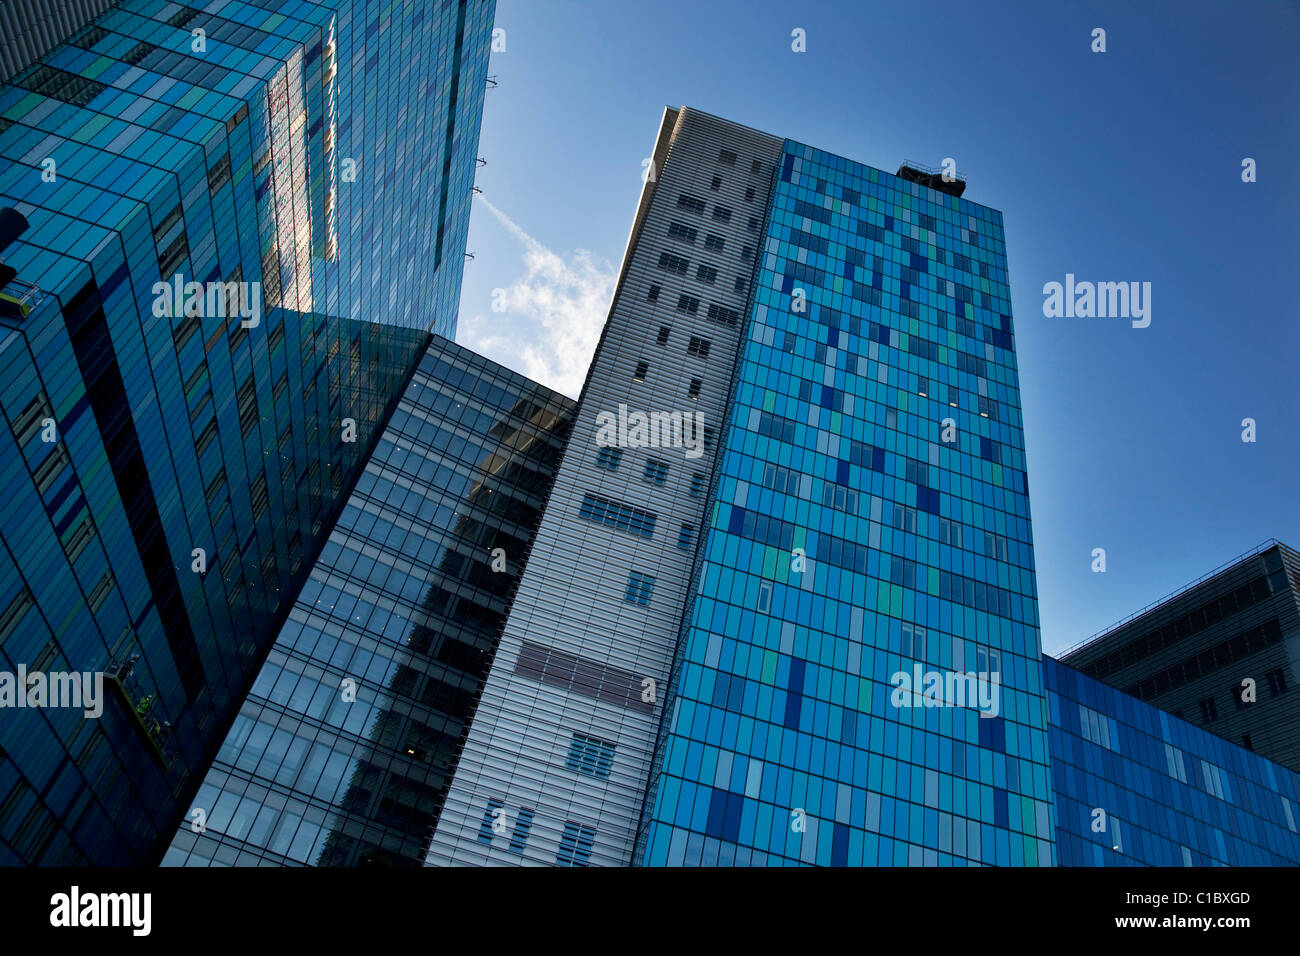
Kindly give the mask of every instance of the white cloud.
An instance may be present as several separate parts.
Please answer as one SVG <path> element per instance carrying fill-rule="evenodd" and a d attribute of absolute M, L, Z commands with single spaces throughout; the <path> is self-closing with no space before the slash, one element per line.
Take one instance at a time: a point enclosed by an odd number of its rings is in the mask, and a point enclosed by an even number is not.
<path fill-rule="evenodd" d="M 578 248 L 565 258 L 543 246 L 482 195 L 475 196 L 524 247 L 522 260 L 526 273 L 493 296 L 503 296 L 505 312 L 488 311 L 460 317 L 457 342 L 557 391 L 576 398 L 581 388 L 608 311 L 617 275 L 615 267 L 606 261 L 596 262 L 588 251 Z"/>

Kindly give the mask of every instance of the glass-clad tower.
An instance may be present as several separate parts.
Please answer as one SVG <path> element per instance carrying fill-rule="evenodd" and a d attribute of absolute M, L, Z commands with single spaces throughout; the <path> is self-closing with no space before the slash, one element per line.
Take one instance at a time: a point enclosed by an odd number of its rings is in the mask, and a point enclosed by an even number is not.
<path fill-rule="evenodd" d="M 492 0 L 397 5 L 361 0 L 327 2 L 122 0 L 0 84 L 0 363 L 0 474 L 7 492 L 0 510 L 0 667 L 7 671 L 104 674 L 102 715 L 50 707 L 12 710 L 0 728 L 0 863 L 137 863 L 157 861 L 235 715 L 384 423 L 433 332 L 453 334 L 493 11 Z"/>
<path fill-rule="evenodd" d="M 1075 865 L 1300 862 L 1295 775 L 1042 657 L 1038 626 L 1029 504 L 1002 214 L 965 198 L 962 178 L 906 163 L 893 174 L 687 108 L 666 110 L 604 330 L 583 390 L 571 436 L 428 852 L 430 865 Z M 1094 829 L 1094 809 L 1106 810 L 1114 829 Z"/>
<path fill-rule="evenodd" d="M 961 197 L 961 181 L 921 183 L 786 141 L 766 219 L 753 302 L 734 380 L 718 471 L 708 511 L 651 790 L 643 861 L 652 864 L 807 863 L 825 865 L 1052 864 L 1052 804 L 1023 444 L 1001 215 Z"/>
<path fill-rule="evenodd" d="M 493 655 L 572 421 L 574 402 L 443 339 L 435 337 L 398 405 L 165 858 L 164 865 L 420 865 L 484 678 Z"/>

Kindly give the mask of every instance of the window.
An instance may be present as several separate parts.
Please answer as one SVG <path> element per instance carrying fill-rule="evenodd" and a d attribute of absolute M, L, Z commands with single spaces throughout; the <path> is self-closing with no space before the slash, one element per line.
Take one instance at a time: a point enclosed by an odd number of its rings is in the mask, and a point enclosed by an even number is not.
<path fill-rule="evenodd" d="M 1202 722 L 1208 723 L 1218 719 L 1217 708 L 1212 697 L 1201 700 L 1198 704 L 1200 711 Z"/>
<path fill-rule="evenodd" d="M 750 187 L 745 190 L 745 197 L 746 201 L 753 201 L 755 198 L 755 189 L 752 187 Z"/>
<path fill-rule="evenodd" d="M 686 194 L 679 194 L 678 207 L 700 214 L 703 214 L 706 208 L 706 204 L 703 199 Z"/>
<path fill-rule="evenodd" d="M 490 844 L 496 830 L 494 826 L 498 820 L 505 820 L 504 802 L 496 799 L 489 799 L 487 803 L 482 821 L 477 836 L 479 842 Z"/>
<path fill-rule="evenodd" d="M 939 530 L 941 543 L 945 544 L 958 548 L 962 548 L 962 525 L 959 523 L 946 518 L 940 518 L 940 525 Z"/>
<path fill-rule="evenodd" d="M 922 661 L 926 660 L 926 633 L 924 628 L 917 627 L 909 623 L 904 623 L 901 630 L 903 654 L 916 660 Z"/>
<path fill-rule="evenodd" d="M 1111 729 L 1112 719 L 1081 704 L 1079 708 L 1080 713 L 1081 735 L 1086 739 L 1096 744 L 1113 750 L 1112 742 L 1116 735 L 1112 735 Z"/>
<path fill-rule="evenodd" d="M 0 642 L 15 634 L 26 613 L 35 603 L 32 595 L 29 589 L 24 584 L 0 616 Z"/>
<path fill-rule="evenodd" d="M 766 613 L 770 610 L 773 587 L 771 582 L 764 581 L 760 583 L 757 605 L 757 610 L 761 613 Z"/>
<path fill-rule="evenodd" d="M 747 286 L 747 280 L 742 277 L 737 277 L 734 282 L 733 289 L 734 293 L 745 293 Z"/>
<path fill-rule="evenodd" d="M 771 464 L 766 464 L 761 482 L 762 486 L 784 494 L 795 495 L 799 494 L 800 477 L 798 473 L 790 469 Z"/>
<path fill-rule="evenodd" d="M 712 218 L 717 221 L 724 222 L 730 222 L 732 211 L 728 208 L 716 204 L 713 208 Z"/>
<path fill-rule="evenodd" d="M 665 345 L 668 343 L 671 330 L 669 326 L 661 326 L 658 331 L 656 342 L 660 345 Z"/>
<path fill-rule="evenodd" d="M 651 302 L 657 302 L 661 291 L 661 286 L 657 285 L 650 285 L 647 295 L 647 300 Z"/>
<path fill-rule="evenodd" d="M 749 217 L 747 224 L 747 230 L 752 233 L 757 233 L 759 229 L 759 220 L 755 217 Z"/>
<path fill-rule="evenodd" d="M 690 244 L 694 244 L 698 235 L 698 231 L 681 223 L 676 221 L 672 221 L 669 226 L 668 235 L 673 238 Z"/>
<path fill-rule="evenodd" d="M 719 191 L 721 186 L 721 178 L 716 176 L 712 178 L 710 186 L 710 190 L 715 191 Z"/>
<path fill-rule="evenodd" d="M 643 479 L 659 486 L 663 486 L 666 482 L 669 471 L 669 467 L 668 463 L 658 459 L 649 458 L 645 463 L 643 471 Z"/>
<path fill-rule="evenodd" d="M 588 493 L 584 497 L 579 513 L 582 518 L 646 538 L 652 538 L 658 515 L 625 504 Z"/>
<path fill-rule="evenodd" d="M 752 262 L 754 257 L 754 251 L 749 245 L 743 245 L 740 256 L 741 260 L 747 262 Z"/>
<path fill-rule="evenodd" d="M 524 641 L 514 670 L 517 674 L 556 687 L 560 687 L 591 699 L 601 700 L 616 706 L 648 714 L 655 713 L 655 703 L 643 699 L 642 675 Z"/>
<path fill-rule="evenodd" d="M 92 613 L 97 613 L 112 590 L 114 582 L 111 572 L 106 571 L 87 598 L 87 604 Z"/>
<path fill-rule="evenodd" d="M 1242 693 L 1243 689 L 1240 685 L 1234 684 L 1229 687 L 1229 698 L 1234 702 L 1236 711 L 1244 710 L 1247 706 L 1247 702 L 1242 699 Z"/>
<path fill-rule="evenodd" d="M 569 769 L 595 777 L 608 778 L 615 750 L 615 745 L 606 741 L 574 732 L 565 766 Z"/>
<path fill-rule="evenodd" d="M 729 326 L 735 326 L 739 318 L 739 313 L 735 310 L 715 304 L 711 304 L 707 310 L 707 317 L 717 323 Z"/>
<path fill-rule="evenodd" d="M 689 494 L 693 497 L 698 497 L 703 494 L 705 477 L 703 473 L 695 472 L 692 475 L 689 487 Z"/>
<path fill-rule="evenodd" d="M 586 866 L 589 860 L 596 833 L 595 829 L 566 820 L 555 862 L 563 866 Z"/>
<path fill-rule="evenodd" d="M 751 169 L 751 174 L 756 175 L 760 174 L 761 170 L 761 165 L 760 161 L 756 159 L 752 162 Z"/>
<path fill-rule="evenodd" d="M 205 499 L 210 507 L 214 505 L 225 488 L 226 479 L 225 472 L 223 467 L 208 485 L 205 489 Z"/>
<path fill-rule="evenodd" d="M 636 572 L 632 572 L 629 576 L 625 592 L 625 602 L 646 606 L 650 603 L 655 579 L 654 577 Z"/>
<path fill-rule="evenodd" d="M 33 481 L 42 497 L 47 495 L 69 461 L 69 460 L 61 445 L 55 445 L 37 468 L 33 471 Z"/>
<path fill-rule="evenodd" d="M 1184 757 L 1182 751 L 1166 743 L 1165 747 L 1168 775 L 1186 784 L 1187 778 Z"/>
<path fill-rule="evenodd" d="M 1205 790 L 1220 799 L 1227 799 L 1224 786 L 1222 774 L 1220 768 L 1203 759 L 1201 761 Z"/>
<path fill-rule="evenodd" d="M 705 245 L 707 249 L 718 251 L 722 251 L 725 244 L 725 238 L 712 234 L 706 234 Z"/>
<path fill-rule="evenodd" d="M 517 816 L 513 833 L 508 848 L 512 853 L 522 854 L 531 828 L 531 823 L 534 816 L 534 810 L 530 808 L 521 808 Z"/>
<path fill-rule="evenodd" d="M 1000 652 L 981 645 L 976 645 L 976 673 L 983 675 L 1000 674 Z"/>
<path fill-rule="evenodd" d="M 709 356 L 711 345 L 710 340 L 691 335 L 689 340 L 688 349 L 689 353 L 705 358 Z"/>
<path fill-rule="evenodd" d="M 210 195 L 214 195 L 231 177 L 231 166 L 229 154 L 222 154 L 221 159 L 207 172 Z"/>
<path fill-rule="evenodd" d="M 182 220 L 182 205 L 179 203 L 162 217 L 159 223 L 153 230 L 155 244 L 160 244 L 174 226 Z"/>
<path fill-rule="evenodd" d="M 689 267 L 689 259 L 677 256 L 667 252 L 662 252 L 658 264 L 660 268 L 670 272 L 674 272 L 681 275 L 686 275 Z"/>
<path fill-rule="evenodd" d="M 737 153 L 733 151 L 724 148 L 719 151 L 718 163 L 729 166 L 735 166 L 738 158 Z"/>
<path fill-rule="evenodd" d="M 684 294 L 680 294 L 677 306 L 677 311 L 693 314 L 697 314 L 700 303 L 700 299 Z"/>
<path fill-rule="evenodd" d="M 677 540 L 677 547 L 684 550 L 690 548 L 692 543 L 694 530 L 692 526 L 688 524 L 683 524 L 680 528 Z"/>
<path fill-rule="evenodd" d="M 89 518 L 82 518 L 63 547 L 70 563 L 75 561 L 94 537 L 94 528 Z"/>
<path fill-rule="evenodd" d="M 1245 749 L 1249 750 L 1253 750 L 1253 746 L 1250 734 L 1242 734 L 1242 742 Z"/>
<path fill-rule="evenodd" d="M 227 131 L 233 133 L 234 129 L 248 116 L 248 109 L 247 104 L 243 104 L 226 123 Z M 140 46 L 146 46 L 143 42 Z"/>
<path fill-rule="evenodd" d="M 623 453 L 621 449 L 612 447 L 602 447 L 597 456 L 596 463 L 598 467 L 612 472 L 617 470 L 621 462 L 621 458 Z"/>
<path fill-rule="evenodd" d="M 632 381 L 640 383 L 645 381 L 648 373 L 648 363 L 644 361 L 639 361 L 635 368 Z"/>
<path fill-rule="evenodd" d="M 915 509 L 900 503 L 893 503 L 890 525 L 895 529 L 915 534 L 916 528 L 916 517 L 917 513 Z"/>
<path fill-rule="evenodd" d="M 159 264 L 160 274 L 165 277 L 172 276 L 183 262 L 189 256 L 185 232 L 181 230 L 167 248 L 160 251 L 159 256 Z"/>
<path fill-rule="evenodd" d="M 206 425 L 196 441 L 196 451 L 200 457 L 204 454 L 216 437 L 218 432 L 217 421 L 215 417 L 208 421 Z"/>
<path fill-rule="evenodd" d="M 1004 562 L 1008 561 L 1008 542 L 1006 538 L 991 532 L 985 532 L 985 539 L 984 550 L 986 556 Z"/>
<path fill-rule="evenodd" d="M 242 433 L 246 438 L 259 419 L 259 413 L 256 398 L 256 390 L 254 378 L 251 374 L 237 393 L 237 405 Z"/>
<path fill-rule="evenodd" d="M 824 484 L 823 497 L 823 505 L 851 514 L 858 514 L 858 492 L 840 484 Z"/>
<path fill-rule="evenodd" d="M 28 403 L 12 424 L 12 432 L 17 437 L 19 444 L 25 445 L 37 434 L 42 430 L 42 423 L 44 419 L 54 417 L 52 408 L 45 393 L 41 392 Z"/>
<path fill-rule="evenodd" d="M 1265 676 L 1266 680 L 1273 695 L 1279 695 L 1283 693 L 1288 689 L 1283 670 L 1279 668 L 1268 672 Z"/>
<path fill-rule="evenodd" d="M 691 379 L 688 391 L 688 396 L 693 400 L 698 400 L 702 387 L 702 380 L 698 379 Z"/>
<path fill-rule="evenodd" d="M 715 284 L 717 277 L 717 270 L 702 263 L 697 268 L 697 279 L 708 284 Z"/>
<path fill-rule="evenodd" d="M 709 450 L 712 448 L 716 435 L 715 429 L 705 425 L 704 430 L 704 449 Z"/>

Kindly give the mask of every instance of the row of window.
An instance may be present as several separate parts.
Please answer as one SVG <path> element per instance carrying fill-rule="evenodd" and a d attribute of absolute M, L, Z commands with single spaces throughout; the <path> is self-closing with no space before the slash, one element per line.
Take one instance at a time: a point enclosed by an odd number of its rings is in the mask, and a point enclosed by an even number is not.
<path fill-rule="evenodd" d="M 1161 693 L 1175 689 L 1281 642 L 1283 637 L 1279 620 L 1274 618 L 1266 622 L 1175 663 L 1125 690 L 1129 695 L 1148 701 Z"/>
<path fill-rule="evenodd" d="M 644 383 L 648 375 L 649 363 L 644 360 L 638 360 L 633 371 L 632 380 L 637 383 Z M 698 400 L 702 392 L 703 380 L 698 378 L 692 378 L 688 386 L 688 397 L 693 400 Z M 710 443 L 706 439 L 705 448 L 710 447 Z M 707 354 L 707 344 L 704 352 Z"/>
<path fill-rule="evenodd" d="M 699 230 L 678 220 L 672 220 L 669 224 L 667 235 L 671 238 L 689 245 L 695 245 L 699 236 Z M 725 237 L 706 232 L 705 247 L 711 250 L 721 252 L 725 246 Z M 757 234 L 760 229 L 760 220 L 752 215 L 747 221 L 746 228 L 750 233 Z M 716 214 L 715 219 L 719 218 Z"/>
<path fill-rule="evenodd" d="M 666 251 L 662 251 L 657 264 L 661 270 L 682 276 L 688 276 L 691 263 L 691 259 Z M 716 284 L 717 270 L 706 264 L 700 264 L 696 271 L 696 278 L 708 284 Z M 741 251 L 741 261 L 752 263 L 754 256 L 754 248 L 744 244 Z M 743 292 L 748 282 L 742 277 L 736 277 L 732 291 Z M 658 301 L 660 286 L 651 285 L 648 296 L 649 301 Z M 720 243 L 717 248 L 721 248 Z"/>
<path fill-rule="evenodd" d="M 707 204 L 705 200 L 685 193 L 679 194 L 677 206 L 680 208 L 696 214 L 702 215 L 706 212 Z M 712 211 L 713 220 L 723 223 L 730 223 L 733 212 L 731 208 L 714 203 Z"/>
<path fill-rule="evenodd" d="M 1278 696 L 1286 692 L 1288 686 L 1283 669 L 1278 668 L 1268 672 L 1264 676 L 1272 696 Z M 1198 701 L 1198 707 L 1203 724 L 1218 720 L 1219 716 L 1215 699 L 1211 696 Z M 1251 703 L 1243 698 L 1244 687 L 1240 684 L 1234 684 L 1229 687 L 1228 696 L 1233 702 L 1237 711 L 1245 710 Z M 1176 715 L 1181 717 L 1182 712 L 1178 711 Z"/>
<path fill-rule="evenodd" d="M 586 866 L 589 861 L 596 833 L 594 828 L 566 820 L 559 844 L 555 861 L 558 866 Z M 477 837 L 481 843 L 492 844 L 494 835 L 503 832 L 508 824 L 508 813 L 503 802 L 496 799 L 488 799 Z M 509 852 L 522 854 L 527 842 L 534 816 L 533 808 L 521 808 L 516 816 L 508 847 Z"/>
<path fill-rule="evenodd" d="M 1100 678 L 1131 665 L 1166 647 L 1170 646 L 1270 596 L 1270 586 L 1267 578 L 1261 575 L 1224 594 L 1210 600 L 1157 629 L 1126 643 L 1121 647 L 1090 663 L 1079 667 L 1086 675 Z M 1286 585 L 1283 578 L 1274 590 L 1279 590 Z"/>
<path fill-rule="evenodd" d="M 660 486 L 665 485 L 670 469 L 669 464 L 659 459 L 648 459 L 643 468 L 643 479 Z M 623 449 L 607 446 L 599 449 L 596 459 L 596 467 L 613 472 L 620 467 L 623 455 Z M 705 476 L 702 472 L 692 472 L 689 493 L 693 498 L 703 495 Z"/>

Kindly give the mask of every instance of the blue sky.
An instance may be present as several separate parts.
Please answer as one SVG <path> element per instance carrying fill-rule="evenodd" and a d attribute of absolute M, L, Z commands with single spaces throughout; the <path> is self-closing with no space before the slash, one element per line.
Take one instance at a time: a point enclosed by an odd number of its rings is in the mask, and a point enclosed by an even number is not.
<path fill-rule="evenodd" d="M 1296 282 L 1300 275 L 1300 78 L 1293 47 L 1300 30 L 1300 4 L 1293 2 L 1198 3 L 680 2 L 635 3 L 499 0 L 497 18 L 507 49 L 492 56 L 480 152 L 488 163 L 479 173 L 457 340 L 575 397 L 605 315 L 641 185 L 641 172 L 665 105 L 688 105 L 893 172 L 903 157 L 937 166 L 947 156 L 968 179 L 966 197 L 1004 212 L 1022 394 L 1044 649 L 1057 653 L 1272 536 L 1300 548 L 1300 388 Z M 1068 273 L 1081 280 L 1151 282 L 1151 326 L 1136 330 L 1124 319 L 1043 317 L 1043 285 Z M 791 52 L 791 30 L 806 30 L 807 53 Z M 1092 550 L 1106 549 L 1107 573 L 1092 573 Z M 1095 27 L 1106 29 L 1106 53 L 1090 51 Z M 1256 160 L 1258 182 L 1242 183 L 1241 163 Z M 1257 422 L 1257 442 L 1240 440 L 1245 417 Z"/>

